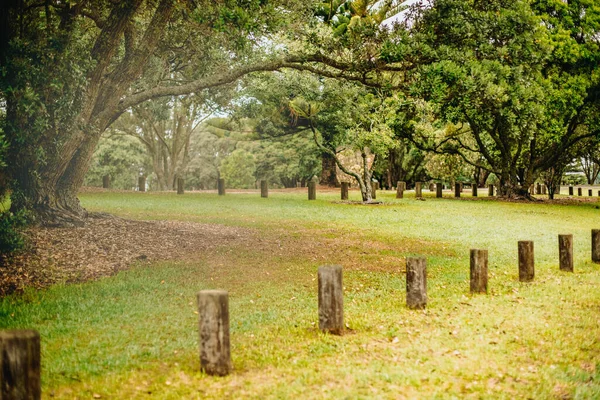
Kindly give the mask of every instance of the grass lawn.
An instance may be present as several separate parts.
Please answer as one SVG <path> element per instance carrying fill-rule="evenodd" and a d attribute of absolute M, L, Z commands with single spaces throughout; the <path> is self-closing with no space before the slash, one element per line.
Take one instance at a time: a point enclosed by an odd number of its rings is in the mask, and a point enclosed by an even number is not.
<path fill-rule="evenodd" d="M 393 192 L 377 192 L 382 205 L 370 206 L 337 203 L 339 192 L 318 192 L 318 201 L 307 201 L 305 192 L 271 192 L 267 200 L 254 193 L 218 195 L 214 194 L 130 193 L 103 192 L 81 194 L 82 204 L 90 210 L 107 212 L 131 219 L 196 221 L 244 228 L 244 240 L 176 261 L 139 265 L 112 277 L 84 284 L 59 286 L 0 299 L 0 328 L 36 328 L 42 335 L 43 392 L 46 398 L 304 398 L 600 398 L 600 265 L 590 262 L 590 230 L 600 228 L 600 210 L 596 202 L 568 205 L 501 202 L 480 198 L 416 200 L 411 193 L 397 201 Z M 212 288 L 229 290 L 233 373 L 223 379 L 199 373 L 196 292 Z M 339 337 L 318 332 L 316 270 L 322 264 L 341 264 L 344 268 L 346 334 Z M 425 311 L 409 311 L 405 305 L 405 256 L 427 256 L 429 305 Z M 469 295 L 469 251 L 472 247 L 489 249 L 489 295 Z M 535 282 L 527 284 L 518 282 L 517 240 L 535 241 Z M 558 271 L 558 233 L 573 233 L 575 273 Z M 358 200 L 360 194 L 351 191 L 351 199 Z"/>

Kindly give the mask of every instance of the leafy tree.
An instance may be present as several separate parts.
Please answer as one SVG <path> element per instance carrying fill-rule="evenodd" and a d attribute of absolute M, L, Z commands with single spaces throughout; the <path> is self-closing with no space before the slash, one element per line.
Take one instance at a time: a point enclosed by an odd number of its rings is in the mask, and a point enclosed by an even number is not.
<path fill-rule="evenodd" d="M 256 164 L 254 160 L 254 156 L 250 153 L 241 149 L 236 149 L 227 157 L 223 160 L 221 168 L 221 177 L 225 179 L 228 187 L 245 189 L 255 187 L 256 180 L 254 175 L 256 168 Z"/>

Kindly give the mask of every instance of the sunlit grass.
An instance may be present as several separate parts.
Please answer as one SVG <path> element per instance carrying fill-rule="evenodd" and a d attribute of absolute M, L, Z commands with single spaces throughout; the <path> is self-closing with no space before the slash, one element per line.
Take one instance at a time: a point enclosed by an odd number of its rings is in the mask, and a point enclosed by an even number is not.
<path fill-rule="evenodd" d="M 544 398 L 563 397 L 592 398 L 600 396 L 600 266 L 590 262 L 590 229 L 600 227 L 600 211 L 595 203 L 568 205 L 505 203 L 491 200 L 434 199 L 425 190 L 426 201 L 417 201 L 412 194 L 398 201 L 392 192 L 378 192 L 382 206 L 338 204 L 338 192 L 319 193 L 317 201 L 306 201 L 306 193 L 271 192 L 266 200 L 255 194 L 211 194 L 93 193 L 81 195 L 86 208 L 138 219 L 174 219 L 257 228 L 255 240 L 177 262 L 156 263 L 148 267 L 138 266 L 113 277 L 82 285 L 60 286 L 4 299 L 0 305 L 0 326 L 37 328 L 42 335 L 44 392 L 57 398 L 85 398 L 97 393 L 106 398 L 198 398 Z M 219 379 L 199 373 L 195 292 L 209 287 L 229 290 L 231 311 L 233 375 Z M 316 268 L 325 262 L 344 265 L 345 317 L 350 330 L 341 337 L 320 334 L 317 328 Z M 428 309 L 424 312 L 405 308 L 404 256 L 423 253 L 428 259 Z M 487 248 L 490 252 L 490 294 L 468 295 L 469 248 Z M 536 257 L 536 280 L 531 285 L 517 282 L 517 240 L 534 240 Z M 575 274 L 558 271 L 557 234 L 574 234 Z M 358 192 L 351 192 L 351 199 L 359 200 Z"/>

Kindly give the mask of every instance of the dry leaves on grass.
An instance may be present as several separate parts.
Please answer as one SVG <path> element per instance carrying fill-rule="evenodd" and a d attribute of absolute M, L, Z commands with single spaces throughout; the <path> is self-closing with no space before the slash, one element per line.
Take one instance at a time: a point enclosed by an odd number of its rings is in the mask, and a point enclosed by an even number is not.
<path fill-rule="evenodd" d="M 207 251 L 234 241 L 239 242 L 252 235 L 252 230 L 214 225 L 175 221 L 134 221 L 117 218 L 103 218 L 101 219 L 89 219 L 84 227 L 72 228 L 31 228 L 25 232 L 32 250 L 7 259 L 0 258 L 0 297 L 16 291 L 21 291 L 26 287 L 42 288 L 58 282 L 80 282 L 111 275 L 126 268 L 136 261 L 146 261 L 176 259 L 188 254 Z"/>

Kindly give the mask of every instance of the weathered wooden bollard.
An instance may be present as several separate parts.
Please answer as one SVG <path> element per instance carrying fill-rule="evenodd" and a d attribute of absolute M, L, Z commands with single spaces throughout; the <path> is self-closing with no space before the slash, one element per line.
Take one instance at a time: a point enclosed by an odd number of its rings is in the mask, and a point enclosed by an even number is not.
<path fill-rule="evenodd" d="M 578 196 L 582 196 L 582 189 L 583 188 L 579 187 L 577 189 Z"/>
<path fill-rule="evenodd" d="M 533 241 L 518 241 L 518 251 L 519 273 L 519 280 L 522 282 L 531 282 L 534 278 L 534 245 Z"/>
<path fill-rule="evenodd" d="M 421 198 L 422 196 L 422 183 L 420 182 L 416 182 L 415 185 L 415 195 L 417 198 Z"/>
<path fill-rule="evenodd" d="M 406 283 L 407 293 L 406 295 L 407 307 L 411 309 L 422 309 L 426 308 L 427 300 L 427 286 L 426 259 L 423 257 L 408 257 L 406 260 Z"/>
<path fill-rule="evenodd" d="M 475 181 L 472 185 L 472 197 L 478 197 L 478 186 L 476 182 Z"/>
<path fill-rule="evenodd" d="M 198 302 L 199 324 L 200 354 L 200 360 L 201 370 L 210 375 L 216 375 L 223 376 L 229 374 L 231 368 L 229 322 L 228 293 L 222 290 L 203 290 L 198 293 L 197 298 Z"/>
<path fill-rule="evenodd" d="M 219 178 L 217 182 L 218 195 L 220 196 L 224 196 L 225 194 L 225 181 L 223 178 Z"/>
<path fill-rule="evenodd" d="M 308 182 L 308 200 L 316 200 L 316 183 L 312 181 Z"/>
<path fill-rule="evenodd" d="M 470 249 L 470 293 L 487 293 L 488 283 L 488 251 L 481 249 Z"/>
<path fill-rule="evenodd" d="M 322 266 L 318 268 L 318 299 L 319 321 L 319 329 L 324 332 L 340 335 L 343 333 L 344 326 L 343 309 L 343 290 L 342 267 L 337 264 L 332 266 Z"/>
<path fill-rule="evenodd" d="M 138 179 L 138 191 L 141 192 L 145 192 L 146 190 L 146 177 L 144 176 L 139 176 Z"/>
<path fill-rule="evenodd" d="M 104 189 L 106 189 L 110 188 L 110 176 L 108 175 L 104 175 L 103 178 L 103 185 L 102 183 Z"/>
<path fill-rule="evenodd" d="M 592 244 L 591 249 L 592 261 L 596 263 L 600 263 L 600 229 L 593 229 L 591 232 Z"/>
<path fill-rule="evenodd" d="M 348 200 L 349 194 L 349 186 L 348 182 L 341 182 L 341 200 Z"/>
<path fill-rule="evenodd" d="M 461 194 L 461 184 L 459 183 L 455 183 L 455 196 L 456 198 L 460 198 Z"/>
<path fill-rule="evenodd" d="M 559 266 L 560 270 L 566 271 L 573 272 L 573 234 L 558 234 L 559 252 Z"/>
<path fill-rule="evenodd" d="M 378 183 L 376 182 L 371 182 L 372 199 L 376 199 L 376 195 Z"/>
<path fill-rule="evenodd" d="M 436 183 L 436 198 L 442 198 L 443 196 L 443 187 L 442 183 Z"/>
<path fill-rule="evenodd" d="M 268 183 L 266 180 L 262 180 L 260 181 L 261 193 L 261 198 L 268 198 Z"/>
<path fill-rule="evenodd" d="M 184 194 L 184 179 L 182 178 L 177 178 L 177 194 Z"/>
<path fill-rule="evenodd" d="M 0 331 L 0 399 L 5 400 L 37 400 L 41 398 L 41 382 L 40 375 L 41 369 L 40 336 L 38 332 L 33 330 L 10 330 L 6 331 Z"/>
<path fill-rule="evenodd" d="M 568 191 L 569 195 L 572 196 L 573 196 L 574 192 L 573 190 L 574 190 L 573 186 L 569 186 Z"/>
<path fill-rule="evenodd" d="M 397 184 L 396 198 L 401 199 L 403 198 L 403 194 L 406 187 L 406 183 L 402 181 L 398 181 Z"/>
<path fill-rule="evenodd" d="M 494 185 L 490 184 L 488 187 L 488 196 L 494 196 Z"/>

